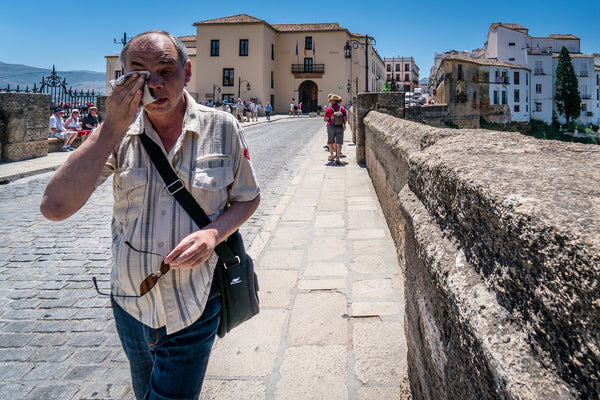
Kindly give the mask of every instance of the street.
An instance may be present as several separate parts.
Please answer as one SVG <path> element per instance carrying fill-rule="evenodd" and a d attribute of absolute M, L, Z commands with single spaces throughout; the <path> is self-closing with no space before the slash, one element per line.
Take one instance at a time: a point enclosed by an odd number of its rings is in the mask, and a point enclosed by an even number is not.
<path fill-rule="evenodd" d="M 129 386 L 129 368 L 115 331 L 108 297 L 98 296 L 90 279 L 95 275 L 105 288 L 108 284 L 111 263 L 110 244 L 111 238 L 112 190 L 110 180 L 100 187 L 82 209 L 68 221 L 54 222 L 44 220 L 39 211 L 41 196 L 51 173 L 45 173 L 0 186 L 0 245 L 0 399 L 65 399 L 132 398 Z M 251 156 L 261 187 L 261 204 L 255 215 L 243 226 L 242 231 L 247 247 L 253 241 L 265 219 L 277 204 L 324 130 L 322 118 L 297 118 L 250 126 L 245 129 Z"/>

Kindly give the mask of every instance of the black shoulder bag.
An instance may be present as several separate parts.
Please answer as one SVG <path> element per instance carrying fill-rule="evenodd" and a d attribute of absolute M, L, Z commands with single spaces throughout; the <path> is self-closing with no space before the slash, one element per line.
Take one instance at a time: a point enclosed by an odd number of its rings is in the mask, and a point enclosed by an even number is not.
<path fill-rule="evenodd" d="M 221 338 L 232 329 L 259 313 L 258 282 L 252 258 L 246 253 L 241 235 L 238 230 L 225 241 L 215 246 L 215 251 L 219 257 L 213 278 L 218 282 L 221 300 L 221 315 L 217 334 Z M 186 188 L 182 180 L 177 176 L 160 147 L 143 132 L 140 138 L 150 158 L 166 185 L 168 193 L 174 197 L 200 228 L 209 224 L 210 220 L 191 194 Z"/>

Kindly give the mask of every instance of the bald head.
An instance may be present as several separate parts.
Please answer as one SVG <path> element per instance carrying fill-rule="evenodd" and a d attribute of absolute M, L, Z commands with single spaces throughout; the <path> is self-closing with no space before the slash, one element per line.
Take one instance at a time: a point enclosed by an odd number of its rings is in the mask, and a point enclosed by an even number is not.
<path fill-rule="evenodd" d="M 126 43 L 121 52 L 119 58 L 120 63 L 123 70 L 127 70 L 127 56 L 133 45 L 141 44 L 145 41 L 159 41 L 164 38 L 168 39 L 174 46 L 180 63 L 184 68 L 188 60 L 187 50 L 184 44 L 175 36 L 165 31 L 157 30 L 152 30 L 139 34 Z"/>

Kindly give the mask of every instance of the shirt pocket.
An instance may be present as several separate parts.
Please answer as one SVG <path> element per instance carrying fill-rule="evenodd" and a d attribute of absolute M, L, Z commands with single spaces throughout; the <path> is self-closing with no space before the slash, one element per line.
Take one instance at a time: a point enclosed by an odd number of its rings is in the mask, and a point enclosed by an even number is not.
<path fill-rule="evenodd" d="M 142 211 L 147 188 L 147 176 L 148 172 L 147 168 L 128 168 L 128 169 L 117 171 L 115 175 L 114 190 L 115 203 L 113 212 L 115 220 L 119 222 L 127 222 L 138 218 Z"/>
<path fill-rule="evenodd" d="M 194 175 L 192 192 L 194 196 L 199 203 L 206 214 L 211 215 L 220 211 L 226 204 L 228 197 L 228 186 L 232 184 L 234 179 L 233 175 L 232 162 L 232 156 L 218 155 L 214 156 L 204 157 L 197 160 Z"/>

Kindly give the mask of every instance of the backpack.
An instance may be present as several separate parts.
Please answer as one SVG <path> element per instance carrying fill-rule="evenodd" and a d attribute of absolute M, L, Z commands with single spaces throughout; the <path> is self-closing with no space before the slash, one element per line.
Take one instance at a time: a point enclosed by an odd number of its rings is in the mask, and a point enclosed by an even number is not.
<path fill-rule="evenodd" d="M 344 124 L 344 116 L 342 112 L 342 107 L 338 105 L 338 110 L 336 111 L 331 105 L 331 108 L 333 112 L 332 123 L 333 125 L 340 126 Z"/>

